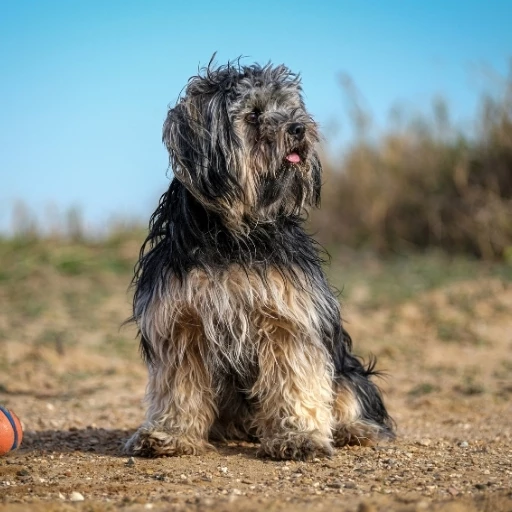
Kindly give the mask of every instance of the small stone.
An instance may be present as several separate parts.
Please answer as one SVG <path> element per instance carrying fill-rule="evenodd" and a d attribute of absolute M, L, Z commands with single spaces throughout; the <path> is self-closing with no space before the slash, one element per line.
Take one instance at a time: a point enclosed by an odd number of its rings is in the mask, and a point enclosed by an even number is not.
<path fill-rule="evenodd" d="M 357 487 L 355 483 L 353 482 L 346 482 L 344 485 L 345 488 L 350 489 L 355 489 Z"/>
<path fill-rule="evenodd" d="M 453 496 L 457 496 L 459 493 L 459 491 L 453 487 L 449 487 L 451 488 L 448 488 L 448 493 Z"/>
<path fill-rule="evenodd" d="M 463 441 L 459 443 L 459 447 L 463 448 L 467 448 L 469 445 L 470 444 L 466 441 Z"/>
<path fill-rule="evenodd" d="M 332 488 L 339 489 L 343 487 L 343 484 L 339 481 L 335 481 L 326 484 L 327 487 Z"/>
<path fill-rule="evenodd" d="M 58 498 L 61 500 L 66 500 L 66 497 L 60 492 L 59 491 Z"/>
<path fill-rule="evenodd" d="M 84 501 L 85 499 L 83 495 L 79 492 L 76 491 L 72 492 L 69 499 L 71 500 L 69 501 L 75 502 Z"/>
<path fill-rule="evenodd" d="M 429 439 L 423 439 L 417 442 L 417 444 L 421 446 L 427 447 L 431 445 L 431 440 Z"/>
<path fill-rule="evenodd" d="M 128 466 L 133 466 L 135 465 L 135 461 L 134 457 L 130 457 L 126 462 L 125 465 Z"/>

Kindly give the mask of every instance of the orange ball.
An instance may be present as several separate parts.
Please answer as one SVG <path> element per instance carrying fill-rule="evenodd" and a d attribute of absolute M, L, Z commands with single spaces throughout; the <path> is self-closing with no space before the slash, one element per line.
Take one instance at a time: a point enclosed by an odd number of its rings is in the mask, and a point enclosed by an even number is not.
<path fill-rule="evenodd" d="M 23 432 L 20 420 L 13 412 L 4 407 L 0 406 L 0 456 L 4 455 L 10 451 L 17 449 L 20 445 L 23 437 Z"/>

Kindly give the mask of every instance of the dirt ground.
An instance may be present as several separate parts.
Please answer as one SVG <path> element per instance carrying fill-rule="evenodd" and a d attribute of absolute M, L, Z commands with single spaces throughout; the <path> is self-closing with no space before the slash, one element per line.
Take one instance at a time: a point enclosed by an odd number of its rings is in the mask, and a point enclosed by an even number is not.
<path fill-rule="evenodd" d="M 130 298 L 126 288 L 138 245 L 127 243 L 111 248 L 49 247 L 27 250 L 11 246 L 2 248 L 3 268 L 0 272 L 0 403 L 14 410 L 24 423 L 25 433 L 21 449 L 0 458 L 0 511 L 202 510 L 229 511 L 333 510 L 366 512 L 387 511 L 512 511 L 512 284 L 509 278 L 486 270 L 472 270 L 467 275 L 416 288 L 419 273 L 401 269 L 397 275 L 411 274 L 397 285 L 409 291 L 402 296 L 391 293 L 398 280 L 387 285 L 381 278 L 393 272 L 378 261 L 357 276 L 344 274 L 344 264 L 334 261 L 335 284 L 345 283 L 345 315 L 359 355 L 375 354 L 387 377 L 380 380 L 390 412 L 397 424 L 397 441 L 373 447 L 339 448 L 332 457 L 308 462 L 278 462 L 256 458 L 256 446 L 248 443 L 220 444 L 208 455 L 149 460 L 122 456 L 120 446 L 143 419 L 142 399 L 146 380 L 145 368 L 140 361 L 132 327 L 118 329 L 130 311 Z"/>

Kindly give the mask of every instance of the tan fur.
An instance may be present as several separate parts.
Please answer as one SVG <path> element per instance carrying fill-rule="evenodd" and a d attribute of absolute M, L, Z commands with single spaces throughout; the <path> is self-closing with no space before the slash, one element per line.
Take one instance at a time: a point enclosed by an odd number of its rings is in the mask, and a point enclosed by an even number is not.
<path fill-rule="evenodd" d="M 308 207 L 319 205 L 322 168 L 315 146 L 319 139 L 318 127 L 305 108 L 299 77 L 284 66 L 242 66 L 238 60 L 216 68 L 212 64 L 190 80 L 175 106 L 169 109 L 162 131 L 174 177 L 150 220 L 150 231 L 144 243 L 135 272 L 133 316 L 140 330 L 142 351 L 150 367 L 146 422 L 127 443 L 130 453 L 152 456 L 196 453 L 208 447 L 208 438 L 260 438 L 261 454 L 279 458 L 305 459 L 331 452 L 334 438 L 338 444 L 391 432 L 390 423 L 378 390 L 369 379 L 373 372 L 351 353 L 351 340 L 341 324 L 339 306 L 321 268 L 321 251 L 302 228 Z"/>
<path fill-rule="evenodd" d="M 257 403 L 254 427 L 262 442 L 262 451 L 274 457 L 290 457 L 290 450 L 298 450 L 296 443 L 304 447 L 304 458 L 314 453 L 330 453 L 332 421 L 330 409 L 332 398 L 332 367 L 320 335 L 320 320 L 317 313 L 318 301 L 306 279 L 301 280 L 300 290 L 275 269 L 268 269 L 263 276 L 255 272 L 245 272 L 235 264 L 228 270 L 211 275 L 199 270 L 191 271 L 184 282 L 172 279 L 165 294 L 156 289 L 146 311 L 142 314 L 139 327 L 146 338 L 151 341 L 159 362 L 151 370 L 146 399 L 149 405 L 146 422 L 130 444 L 131 449 L 144 443 L 138 437 L 161 439 L 155 451 L 159 454 L 190 453 L 193 446 L 204 447 L 208 429 L 213 425 L 216 409 L 214 402 L 211 376 L 221 367 L 244 376 L 258 367 L 258 377 L 249 394 Z M 174 441 L 164 443 L 165 433 Z"/>
<path fill-rule="evenodd" d="M 332 438 L 331 434 L 332 424 L 331 409 L 332 391 L 331 384 L 332 378 L 330 366 L 323 346 L 313 340 L 302 339 L 305 334 L 296 326 L 285 319 L 268 317 L 260 319 L 263 333 L 258 354 L 259 376 L 251 391 L 251 396 L 256 399 L 258 405 L 254 420 L 258 437 L 261 441 L 260 453 L 276 458 L 307 458 L 317 453 L 330 454 Z"/>
<path fill-rule="evenodd" d="M 379 438 L 376 426 L 361 419 L 361 407 L 354 393 L 350 387 L 342 383 L 336 383 L 334 386 L 335 397 L 332 409 L 334 424 L 334 430 L 333 434 L 335 446 L 339 447 L 347 445 L 356 445 L 367 446 L 373 444 L 375 440 Z"/>
<path fill-rule="evenodd" d="M 197 454 L 211 447 L 206 441 L 209 429 L 215 417 L 216 409 L 210 374 L 205 365 L 204 354 L 204 336 L 198 318 L 184 308 L 177 316 L 171 331 L 172 340 L 159 345 L 159 357 L 162 363 L 149 368 L 149 380 L 146 392 L 146 401 L 148 405 L 146 421 L 134 436 L 128 442 L 126 451 L 152 456 L 188 454 Z M 160 316 L 165 315 L 165 306 Z"/>

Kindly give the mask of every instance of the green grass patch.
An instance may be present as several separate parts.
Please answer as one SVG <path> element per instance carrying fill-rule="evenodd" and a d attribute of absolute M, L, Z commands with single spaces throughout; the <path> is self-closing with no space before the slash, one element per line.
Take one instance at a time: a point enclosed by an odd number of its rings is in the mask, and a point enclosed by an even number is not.
<path fill-rule="evenodd" d="M 369 308 L 395 305 L 413 298 L 425 292 L 448 285 L 455 282 L 486 277 L 496 277 L 507 282 L 512 282 L 512 268 L 504 263 L 484 263 L 471 257 L 450 257 L 438 252 L 416 253 L 378 259 L 374 256 L 351 252 L 344 254 L 343 249 L 331 250 L 332 262 L 326 269 L 332 283 L 341 293 L 342 297 L 350 301 L 354 290 L 361 285 L 367 288 L 364 299 L 357 305 Z"/>

